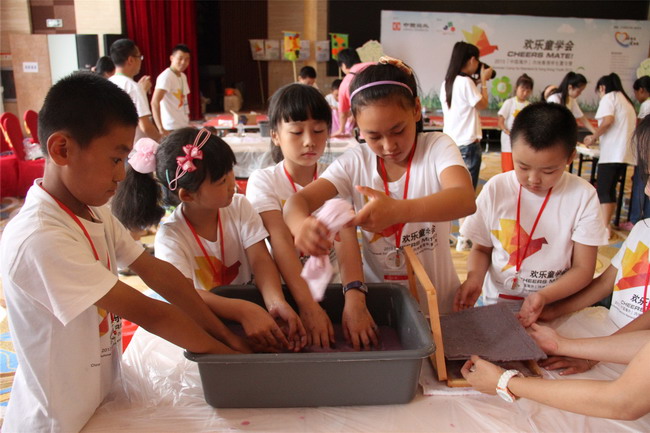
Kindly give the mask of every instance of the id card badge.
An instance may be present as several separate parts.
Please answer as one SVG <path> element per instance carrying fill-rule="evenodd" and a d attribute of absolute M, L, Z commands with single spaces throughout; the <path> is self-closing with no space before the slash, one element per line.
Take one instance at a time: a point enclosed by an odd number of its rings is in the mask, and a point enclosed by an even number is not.
<path fill-rule="evenodd" d="M 522 306 L 525 298 L 524 297 L 523 286 L 519 274 L 515 274 L 507 277 L 501 289 L 500 288 L 497 302 L 507 304 L 508 308 L 514 313 L 518 313 Z"/>
<path fill-rule="evenodd" d="M 402 248 L 395 248 L 384 256 L 384 282 L 403 282 L 408 280 L 408 277 L 406 267 L 406 257 Z"/>

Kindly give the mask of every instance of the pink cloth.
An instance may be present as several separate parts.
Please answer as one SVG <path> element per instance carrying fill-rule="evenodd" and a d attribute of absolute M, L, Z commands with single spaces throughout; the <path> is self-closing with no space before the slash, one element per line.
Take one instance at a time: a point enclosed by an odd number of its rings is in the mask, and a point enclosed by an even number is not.
<path fill-rule="evenodd" d="M 331 264 L 328 255 L 311 256 L 304 265 L 301 276 L 307 283 L 314 300 L 318 302 L 322 300 L 328 283 L 331 279 L 333 272 Z M 335 235 L 355 216 L 352 205 L 348 202 L 342 199 L 335 198 L 327 201 L 315 216 L 321 222 L 327 227 L 331 234 L 330 240 L 333 240 Z"/>
<path fill-rule="evenodd" d="M 342 112 L 349 112 L 351 107 L 350 102 L 350 93 L 349 89 L 350 85 L 356 74 L 360 72 L 367 67 L 371 65 L 377 64 L 373 62 L 366 62 L 364 63 L 359 63 L 354 65 L 350 68 L 350 72 L 344 77 L 340 85 L 339 90 L 339 105 L 338 109 Z"/>

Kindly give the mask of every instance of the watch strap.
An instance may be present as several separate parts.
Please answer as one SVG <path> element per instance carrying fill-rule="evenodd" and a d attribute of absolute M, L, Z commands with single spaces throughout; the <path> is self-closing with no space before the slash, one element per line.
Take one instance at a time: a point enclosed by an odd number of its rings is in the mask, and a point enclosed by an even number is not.
<path fill-rule="evenodd" d="M 368 288 L 364 282 L 357 280 L 350 282 L 347 284 L 343 285 L 343 294 L 347 293 L 347 291 L 352 290 L 357 290 L 362 292 L 367 295 L 368 291 Z"/>
<path fill-rule="evenodd" d="M 504 372 L 500 377 L 498 381 L 496 389 L 498 394 L 500 394 L 499 391 L 504 392 L 510 395 L 514 401 L 516 397 L 508 390 L 508 384 L 511 378 L 517 376 L 521 377 L 523 375 L 519 371 L 515 369 L 511 369 Z"/>

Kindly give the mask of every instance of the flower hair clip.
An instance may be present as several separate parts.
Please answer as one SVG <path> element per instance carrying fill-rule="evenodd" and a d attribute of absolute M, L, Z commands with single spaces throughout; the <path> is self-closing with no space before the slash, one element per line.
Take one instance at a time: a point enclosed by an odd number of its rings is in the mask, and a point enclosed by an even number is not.
<path fill-rule="evenodd" d="M 150 138 L 144 137 L 138 140 L 134 146 L 134 153 L 127 159 L 132 168 L 136 171 L 143 174 L 148 174 L 154 172 L 156 167 L 156 160 L 155 155 L 159 145 L 156 141 Z"/>
<path fill-rule="evenodd" d="M 398 68 L 407 74 L 412 76 L 413 72 L 412 69 L 408 66 L 401 60 L 388 56 L 383 56 L 379 58 L 378 64 L 388 64 L 394 66 Z"/>
<path fill-rule="evenodd" d="M 172 191 L 176 190 L 178 184 L 178 180 L 187 173 L 195 171 L 197 169 L 194 163 L 195 158 L 201 160 L 203 157 L 203 153 L 201 149 L 211 136 L 211 134 L 207 129 L 203 128 L 199 132 L 196 137 L 193 144 L 188 144 L 182 147 L 182 149 L 185 155 L 176 157 L 177 165 L 175 176 L 170 182 L 168 179 L 168 188 Z"/>

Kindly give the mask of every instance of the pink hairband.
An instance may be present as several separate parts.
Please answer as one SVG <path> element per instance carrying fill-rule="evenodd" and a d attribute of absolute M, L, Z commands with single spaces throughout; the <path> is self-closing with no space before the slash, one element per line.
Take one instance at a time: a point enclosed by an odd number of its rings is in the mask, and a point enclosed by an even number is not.
<path fill-rule="evenodd" d="M 127 159 L 132 168 L 138 172 L 144 174 L 148 174 L 154 172 L 156 167 L 156 160 L 155 155 L 159 145 L 157 142 L 152 139 L 147 137 L 143 137 L 138 140 L 134 146 L 135 152 Z"/>
<path fill-rule="evenodd" d="M 201 149 L 210 138 L 211 134 L 207 129 L 203 128 L 199 132 L 196 137 L 193 144 L 188 144 L 182 147 L 185 154 L 184 156 L 180 156 L 176 157 L 177 165 L 175 176 L 171 181 L 168 178 L 168 188 L 172 191 L 176 190 L 178 184 L 178 180 L 187 173 L 195 171 L 197 169 L 193 162 L 194 159 L 202 160 L 203 156 Z"/>
<path fill-rule="evenodd" d="M 380 80 L 363 85 L 353 91 L 350 96 L 350 100 L 351 102 L 355 95 L 359 93 L 359 92 L 368 88 L 380 85 L 395 85 L 403 87 L 407 89 L 412 96 L 413 94 L 412 89 L 406 84 L 402 82 L 390 80 Z"/>

